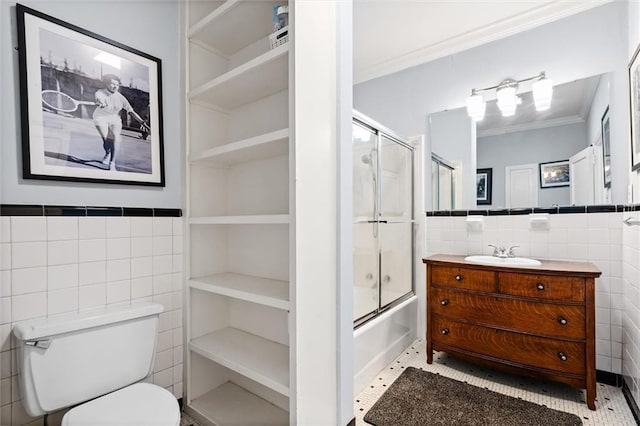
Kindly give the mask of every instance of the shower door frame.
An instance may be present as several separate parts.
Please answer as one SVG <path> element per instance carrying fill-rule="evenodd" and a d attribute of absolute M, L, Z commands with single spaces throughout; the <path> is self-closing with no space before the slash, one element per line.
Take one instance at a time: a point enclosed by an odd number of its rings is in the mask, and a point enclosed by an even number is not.
<path fill-rule="evenodd" d="M 451 204 L 450 208 L 441 208 L 440 203 L 440 175 L 439 173 L 432 177 L 432 210 L 454 210 L 456 207 L 456 196 L 455 189 L 456 181 L 456 169 L 454 165 L 436 154 L 432 153 L 431 156 L 431 166 L 435 162 L 439 167 L 442 166 L 450 170 L 452 174 L 451 185 Z M 437 206 L 433 199 L 436 194 L 437 196 Z M 437 192 L 433 190 L 435 185 Z"/>
<path fill-rule="evenodd" d="M 411 169 L 409 174 L 411 199 L 410 208 L 410 219 L 405 222 L 411 224 L 411 255 L 412 265 L 410 272 L 411 288 L 407 293 L 382 306 L 382 255 L 379 228 L 376 233 L 377 251 L 378 301 L 376 309 L 354 320 L 354 330 L 390 309 L 400 304 L 415 295 L 415 277 L 413 263 L 416 248 L 415 239 L 415 231 L 416 223 L 414 211 L 415 193 L 414 171 L 415 167 L 415 148 L 405 139 L 392 130 L 386 127 L 357 111 L 353 110 L 352 122 L 372 131 L 376 138 L 375 144 L 377 153 L 382 152 L 382 136 L 395 143 L 409 150 Z M 385 225 L 389 221 L 381 219 L 380 209 L 382 198 L 381 161 L 382 155 L 378 154 L 378 159 L 376 166 L 376 173 L 377 181 L 375 197 L 378 208 L 374 208 L 374 214 L 378 215 L 371 221 L 377 229 L 381 223 Z M 356 221 L 355 224 L 364 222 Z"/>

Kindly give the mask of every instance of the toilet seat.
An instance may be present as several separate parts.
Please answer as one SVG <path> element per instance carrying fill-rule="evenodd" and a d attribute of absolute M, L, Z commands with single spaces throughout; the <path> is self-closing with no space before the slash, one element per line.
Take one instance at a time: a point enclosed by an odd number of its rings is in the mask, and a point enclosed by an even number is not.
<path fill-rule="evenodd" d="M 180 421 L 180 411 L 176 398 L 169 391 L 156 385 L 145 383 L 136 383 L 73 408 L 65 414 L 62 420 L 62 426 L 99 426 L 114 425 L 159 426 L 178 426 Z"/>

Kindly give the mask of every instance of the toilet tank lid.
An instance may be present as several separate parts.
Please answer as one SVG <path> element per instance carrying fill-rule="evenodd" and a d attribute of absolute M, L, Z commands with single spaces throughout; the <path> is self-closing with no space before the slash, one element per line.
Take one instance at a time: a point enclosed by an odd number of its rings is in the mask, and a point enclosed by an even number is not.
<path fill-rule="evenodd" d="M 157 315 L 163 311 L 163 306 L 159 304 L 146 302 L 144 303 L 137 303 L 125 306 L 120 306 L 104 308 L 76 313 L 65 314 L 47 318 L 41 318 L 25 321 L 15 325 L 13 329 L 14 335 L 21 340 L 30 340 L 67 333 L 75 331 L 143 317 Z"/>

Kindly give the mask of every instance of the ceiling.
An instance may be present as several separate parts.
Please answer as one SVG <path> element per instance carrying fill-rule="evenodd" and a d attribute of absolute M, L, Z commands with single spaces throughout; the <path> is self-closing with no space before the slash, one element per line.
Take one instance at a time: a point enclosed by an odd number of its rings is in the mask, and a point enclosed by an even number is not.
<path fill-rule="evenodd" d="M 519 94 L 522 101 L 517 107 L 516 114 L 511 117 L 503 117 L 497 105 L 495 100 L 487 102 L 484 119 L 476 123 L 477 136 L 481 137 L 562 125 L 583 122 L 587 119 L 600 76 L 600 75 L 578 80 L 555 86 L 553 92 L 551 106 L 548 110 L 540 112 L 536 111 L 531 91 Z"/>
<path fill-rule="evenodd" d="M 354 0 L 353 18 L 354 24 L 354 84 L 390 74 L 530 29 L 567 16 L 607 3 L 612 0 L 491 0 Z M 495 94 L 486 96 L 487 107 L 484 119 L 477 123 L 477 133 L 479 137 L 574 123 L 586 120 L 599 76 L 555 86 L 551 108 L 544 112 L 536 112 L 528 83 L 518 91 L 522 101 L 513 117 L 503 118 L 495 103 Z"/>
<path fill-rule="evenodd" d="M 354 84 L 389 74 L 520 32 L 606 3 L 613 0 L 491 0 L 354 0 L 353 11 L 354 31 L 353 35 L 354 51 Z"/>

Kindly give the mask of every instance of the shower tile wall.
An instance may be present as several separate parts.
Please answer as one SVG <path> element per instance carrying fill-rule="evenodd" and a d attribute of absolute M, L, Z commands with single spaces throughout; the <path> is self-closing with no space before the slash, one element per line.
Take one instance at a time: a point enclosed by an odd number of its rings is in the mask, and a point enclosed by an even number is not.
<path fill-rule="evenodd" d="M 439 253 L 458 254 L 493 254 L 488 244 L 505 246 L 520 245 L 514 250 L 517 255 L 531 258 L 592 262 L 602 271 L 602 276 L 596 280 L 595 306 L 596 310 L 596 369 L 622 375 L 623 312 L 625 307 L 623 296 L 623 270 L 629 269 L 623 262 L 623 220 L 629 214 L 613 213 L 549 214 L 549 230 L 529 230 L 529 215 L 499 216 L 484 216 L 484 229 L 475 233 L 467 230 L 466 217 L 427 217 L 427 256 Z M 636 253 L 635 264 L 636 272 L 638 255 Z M 640 333 L 635 335 L 640 338 Z"/>
<path fill-rule="evenodd" d="M 173 392 L 177 398 L 182 397 L 183 348 L 182 343 L 182 314 L 183 218 L 161 217 L 100 217 L 4 216 L 0 219 L 0 425 L 18 425 L 33 421 L 24 413 L 17 384 L 16 351 L 11 338 L 12 324 L 28 319 L 140 301 L 152 301 L 162 304 L 166 310 L 160 315 L 159 330 L 153 375 L 149 380 Z M 43 424 L 40 420 L 32 424 Z"/>

